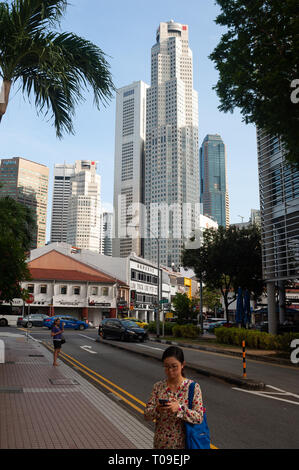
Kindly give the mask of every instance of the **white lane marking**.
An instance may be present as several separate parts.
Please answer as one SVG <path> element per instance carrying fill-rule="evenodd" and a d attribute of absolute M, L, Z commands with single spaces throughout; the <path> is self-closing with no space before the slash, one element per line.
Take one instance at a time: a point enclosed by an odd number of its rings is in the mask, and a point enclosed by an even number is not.
<path fill-rule="evenodd" d="M 255 391 L 251 391 L 235 387 L 231 388 L 234 390 L 245 392 L 254 395 L 275 400 L 281 401 L 293 404 L 299 406 L 299 402 L 294 402 L 296 401 L 289 400 L 275 396 L 271 396 L 274 395 L 278 395 L 289 396 L 294 397 L 299 399 L 299 396 L 295 394 L 288 392 L 273 386 L 267 385 L 267 387 L 274 389 L 272 390 L 276 390 L 279 392 L 269 392 Z"/>
<path fill-rule="evenodd" d="M 79 347 L 86 351 L 92 354 L 99 354 L 96 352 L 91 350 L 91 346 L 90 346 L 84 345 L 86 346 L 81 346 Z"/>
<path fill-rule="evenodd" d="M 97 341 L 95 339 L 91 338 L 90 337 L 83 334 L 80 334 L 78 335 L 86 338 L 92 341 Z"/>
<path fill-rule="evenodd" d="M 157 348 L 141 344 L 137 344 L 138 346 L 147 348 L 151 349 L 160 350 L 158 351 L 163 351 L 163 349 L 159 348 Z"/>

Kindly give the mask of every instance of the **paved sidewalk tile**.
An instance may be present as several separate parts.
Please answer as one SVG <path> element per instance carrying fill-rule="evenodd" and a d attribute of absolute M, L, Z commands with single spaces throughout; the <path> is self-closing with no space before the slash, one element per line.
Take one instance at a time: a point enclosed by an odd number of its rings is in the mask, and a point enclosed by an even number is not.
<path fill-rule="evenodd" d="M 1 334 L 0 338 L 5 341 L 5 363 L 0 365 L 0 449 L 127 449 L 152 449 L 153 433 L 149 429 L 92 385 L 67 365 L 61 362 L 59 367 L 52 367 L 52 354 L 43 346 L 32 340 L 27 340 L 24 335 L 14 336 L 5 336 Z"/>

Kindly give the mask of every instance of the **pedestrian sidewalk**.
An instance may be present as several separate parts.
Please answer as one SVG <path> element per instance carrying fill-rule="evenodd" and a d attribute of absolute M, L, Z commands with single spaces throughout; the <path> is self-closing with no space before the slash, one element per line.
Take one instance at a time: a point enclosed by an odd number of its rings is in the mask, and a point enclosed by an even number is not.
<path fill-rule="evenodd" d="M 53 357 L 52 353 L 39 343 L 20 334 L 0 333 L 0 340 L 4 341 L 5 349 L 5 362 L 0 364 L 0 449 L 152 449 L 153 441 L 153 432 L 64 363 L 59 360 L 59 367 L 52 367 Z"/>

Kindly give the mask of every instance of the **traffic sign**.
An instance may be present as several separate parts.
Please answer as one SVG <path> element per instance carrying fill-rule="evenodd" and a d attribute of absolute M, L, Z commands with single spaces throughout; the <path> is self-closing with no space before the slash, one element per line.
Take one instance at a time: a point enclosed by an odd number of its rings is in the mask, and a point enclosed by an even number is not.
<path fill-rule="evenodd" d="M 34 296 L 33 294 L 29 294 L 28 299 L 26 301 L 27 304 L 30 304 L 34 302 Z"/>
<path fill-rule="evenodd" d="M 161 299 L 160 302 L 162 305 L 164 303 L 168 303 L 168 299 Z"/>

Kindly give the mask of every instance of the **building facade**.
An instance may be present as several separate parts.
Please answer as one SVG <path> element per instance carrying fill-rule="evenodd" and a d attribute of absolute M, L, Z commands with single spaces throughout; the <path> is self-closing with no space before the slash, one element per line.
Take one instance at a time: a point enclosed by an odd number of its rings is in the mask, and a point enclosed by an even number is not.
<path fill-rule="evenodd" d="M 70 178 L 70 194 L 68 208 L 67 243 L 77 247 L 87 249 L 99 253 L 101 248 L 101 177 L 96 173 L 97 167 L 96 162 L 88 160 L 76 161 L 74 174 Z"/>
<path fill-rule="evenodd" d="M 52 204 L 51 231 L 51 236 L 50 238 L 51 242 L 66 242 L 67 238 L 68 216 L 69 200 L 71 193 L 71 185 L 70 181 L 71 177 L 75 172 L 75 164 L 54 164 L 54 171 L 53 195 Z"/>
<path fill-rule="evenodd" d="M 184 240 L 189 237 L 195 223 L 195 210 L 194 205 L 199 203 L 198 146 L 198 96 L 193 87 L 193 73 L 192 52 L 189 47 L 188 26 L 176 23 L 172 20 L 168 22 L 161 22 L 157 31 L 155 44 L 151 50 L 151 86 L 147 89 L 146 108 L 146 128 L 144 198 L 146 211 L 144 233 L 144 258 L 157 262 L 158 254 L 158 238 L 160 242 L 160 262 L 166 266 L 179 265 L 183 246 Z"/>
<path fill-rule="evenodd" d="M 113 230 L 113 213 L 109 212 L 102 212 L 101 219 L 101 249 L 100 253 L 107 256 L 112 256 L 112 252 Z"/>
<path fill-rule="evenodd" d="M 33 236 L 31 248 L 35 248 L 45 245 L 46 241 L 46 225 L 47 217 L 48 189 L 49 169 L 44 165 L 36 163 L 20 157 L 8 159 L 0 159 L 0 186 L 0 197 L 10 196 L 17 201 L 32 209 L 32 212 L 37 224 L 37 228 Z"/>
<path fill-rule="evenodd" d="M 226 149 L 220 135 L 216 134 L 214 135 L 208 134 L 205 138 L 200 149 L 200 199 L 203 209 L 203 214 L 217 221 L 218 225 L 226 227 L 229 225 L 229 203 L 227 179 L 226 158 Z"/>
<path fill-rule="evenodd" d="M 276 333 L 278 322 L 282 323 L 285 319 L 285 290 L 286 282 L 298 283 L 299 273 L 299 171 L 294 169 L 285 161 L 282 143 L 279 138 L 271 136 L 258 128 L 257 136 L 260 199 L 262 234 L 262 246 L 263 276 L 267 284 L 269 325 L 269 333 Z M 279 292 L 279 318 L 276 312 L 275 291 Z"/>
<path fill-rule="evenodd" d="M 146 91 L 149 86 L 140 80 L 117 90 L 116 101 L 115 153 L 114 188 L 114 225 L 113 256 L 118 257 L 127 257 L 132 251 L 140 256 L 143 252 L 143 246 L 140 232 L 142 221 L 142 209 L 144 189 L 144 154 L 146 98 Z"/>

